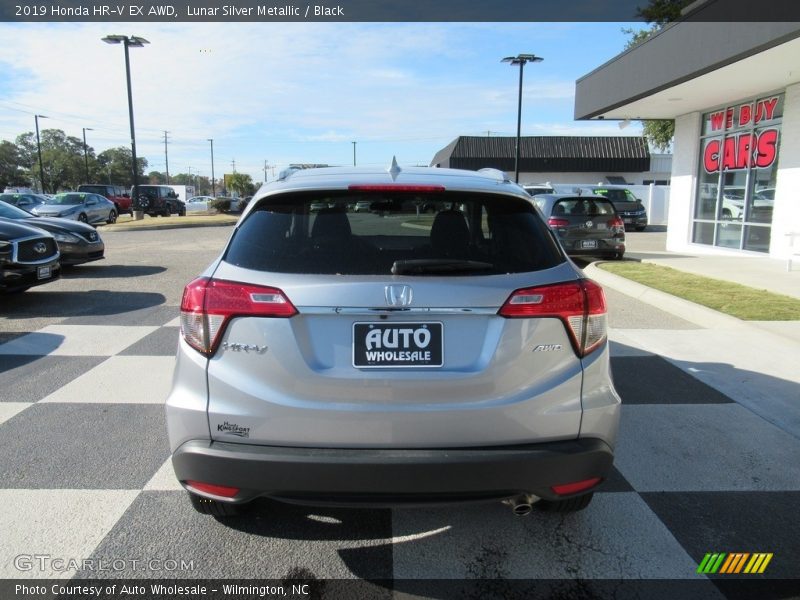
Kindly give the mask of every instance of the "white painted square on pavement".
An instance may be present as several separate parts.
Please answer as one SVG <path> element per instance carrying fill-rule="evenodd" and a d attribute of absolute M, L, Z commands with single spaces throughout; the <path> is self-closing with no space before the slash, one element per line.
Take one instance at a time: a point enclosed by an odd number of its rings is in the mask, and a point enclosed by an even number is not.
<path fill-rule="evenodd" d="M 164 463 L 145 486 L 143 491 L 182 491 L 183 488 L 178 481 L 173 468 L 171 456 Z"/>
<path fill-rule="evenodd" d="M 113 356 L 157 329 L 155 326 L 51 325 L 37 331 L 12 340 L 0 346 L 0 355 L 42 355 L 65 356 Z"/>
<path fill-rule="evenodd" d="M 41 402 L 105 403 L 160 404 L 164 403 L 170 391 L 175 361 L 173 357 L 151 356 L 112 356 L 96 367 L 44 398 Z"/>
<path fill-rule="evenodd" d="M 15 508 L 0 512 L 0 576 L 4 578 L 68 578 L 76 574 L 75 570 L 66 568 L 70 559 L 81 560 L 89 557 L 98 544 L 113 527 L 140 492 L 136 490 L 10 490 L 0 489 L 0 505 Z M 48 557 L 47 561 L 24 558 L 41 555 Z M 56 563 L 54 559 L 61 559 L 64 564 Z"/>
<path fill-rule="evenodd" d="M 0 402 L 0 424 L 5 422 L 31 405 L 33 403 L 15 402 Z"/>

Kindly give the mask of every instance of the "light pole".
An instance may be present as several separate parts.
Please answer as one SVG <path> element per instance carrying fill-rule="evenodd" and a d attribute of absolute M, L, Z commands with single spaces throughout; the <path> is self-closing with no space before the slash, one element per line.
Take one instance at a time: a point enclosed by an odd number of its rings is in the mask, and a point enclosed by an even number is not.
<path fill-rule="evenodd" d="M 354 144 L 353 145 L 353 165 L 355 168 L 356 164 L 356 146 L 357 142 L 355 141 L 354 141 L 350 143 Z"/>
<path fill-rule="evenodd" d="M 212 176 L 211 180 L 212 186 L 212 197 L 216 197 L 215 185 L 214 164 L 213 140 L 213 139 L 208 139 L 211 146 L 211 164 Z"/>
<path fill-rule="evenodd" d="M 515 182 L 519 183 L 520 138 L 521 134 L 521 115 L 522 97 L 523 73 L 524 65 L 528 62 L 540 62 L 544 59 L 531 54 L 520 54 L 515 57 L 505 57 L 500 62 L 507 62 L 512 65 L 519 65 L 519 82 L 518 109 L 517 130 L 515 148 Z"/>
<path fill-rule="evenodd" d="M 36 135 L 39 166 L 41 186 L 42 194 L 46 193 L 43 170 L 43 165 L 41 151 L 40 139 L 38 121 L 39 118 L 49 118 L 46 116 L 37 114 L 35 117 Z"/>
<path fill-rule="evenodd" d="M 129 47 L 142 47 L 150 42 L 145 39 L 137 36 L 113 35 L 108 35 L 101 40 L 109 44 L 117 44 L 122 43 L 124 47 L 129 115 L 131 140 L 132 158 L 133 193 L 132 196 L 135 212 L 139 206 L 138 203 L 138 168 L 136 151 L 134 119 L 132 99 L 129 54 Z M 139 217 L 142 217 L 141 209 L 139 209 Z"/>
<path fill-rule="evenodd" d="M 85 171 L 86 177 L 85 181 L 88 185 L 89 181 L 88 156 L 86 137 L 86 131 L 93 131 L 93 128 L 82 128 L 83 134 L 84 157 L 85 163 Z"/>

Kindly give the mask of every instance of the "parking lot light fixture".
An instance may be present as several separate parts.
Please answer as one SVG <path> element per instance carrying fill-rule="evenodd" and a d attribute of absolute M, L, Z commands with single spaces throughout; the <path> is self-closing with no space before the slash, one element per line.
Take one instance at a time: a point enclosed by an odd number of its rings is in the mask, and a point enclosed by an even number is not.
<path fill-rule="evenodd" d="M 209 138 L 208 141 L 210 142 L 211 150 L 211 172 L 212 178 L 211 176 L 212 190 L 212 197 L 216 197 L 215 183 L 214 164 L 213 140 L 213 139 Z"/>
<path fill-rule="evenodd" d="M 521 113 L 522 97 L 523 75 L 524 65 L 529 62 L 540 62 L 544 59 L 533 54 L 520 54 L 515 57 L 512 56 L 503 58 L 500 62 L 506 62 L 512 65 L 519 65 L 519 80 L 518 103 L 518 109 L 517 130 L 515 148 L 515 182 L 519 183 L 520 138 L 521 134 Z"/>
<path fill-rule="evenodd" d="M 93 128 L 82 128 L 83 134 L 83 146 L 84 152 L 85 170 L 85 174 L 86 178 L 85 181 L 88 185 L 89 181 L 88 156 L 86 137 L 86 131 L 93 131 Z"/>
<path fill-rule="evenodd" d="M 132 174 L 133 192 L 132 196 L 134 207 L 138 206 L 138 168 L 136 150 L 134 120 L 130 71 L 129 51 L 129 47 L 142 47 L 150 42 L 143 38 L 135 36 L 115 35 L 108 35 L 101 40 L 109 44 L 123 44 L 124 48 L 129 114 L 131 140 L 132 158 Z"/>
<path fill-rule="evenodd" d="M 39 166 L 40 176 L 41 189 L 42 193 L 46 193 L 44 180 L 43 167 L 40 139 L 38 122 L 39 118 L 45 119 L 49 117 L 37 114 L 35 117 L 36 137 L 37 143 L 37 149 Z"/>

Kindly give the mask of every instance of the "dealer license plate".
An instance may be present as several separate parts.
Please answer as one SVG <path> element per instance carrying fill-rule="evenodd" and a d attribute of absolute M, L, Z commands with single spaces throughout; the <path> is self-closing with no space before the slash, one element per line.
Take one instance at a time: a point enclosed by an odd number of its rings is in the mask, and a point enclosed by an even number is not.
<path fill-rule="evenodd" d="M 353 335 L 352 352 L 353 366 L 357 368 L 402 368 L 439 367 L 443 366 L 443 324 L 439 322 L 398 322 L 392 323 L 361 322 L 353 324 Z"/>
<path fill-rule="evenodd" d="M 595 240 L 582 240 L 581 243 L 581 248 L 584 249 L 593 249 L 597 248 L 597 241 Z"/>
<path fill-rule="evenodd" d="M 47 265 L 38 267 L 37 272 L 37 279 L 41 280 L 42 279 L 46 279 L 52 276 L 52 265 Z"/>

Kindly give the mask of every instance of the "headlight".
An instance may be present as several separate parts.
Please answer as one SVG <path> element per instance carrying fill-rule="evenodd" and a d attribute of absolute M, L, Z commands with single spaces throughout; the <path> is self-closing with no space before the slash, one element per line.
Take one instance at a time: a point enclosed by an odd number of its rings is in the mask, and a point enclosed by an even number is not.
<path fill-rule="evenodd" d="M 57 242 L 68 243 L 78 243 L 81 241 L 78 237 L 68 233 L 52 232 L 53 236 Z"/>

